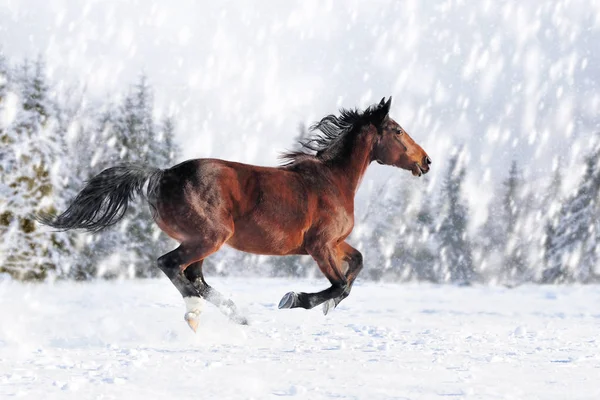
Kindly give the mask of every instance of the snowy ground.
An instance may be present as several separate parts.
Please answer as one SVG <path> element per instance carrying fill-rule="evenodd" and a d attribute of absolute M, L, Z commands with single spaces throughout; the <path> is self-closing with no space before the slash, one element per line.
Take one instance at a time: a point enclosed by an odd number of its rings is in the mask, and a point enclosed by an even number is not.
<path fill-rule="evenodd" d="M 324 288 L 324 281 L 303 281 L 256 279 L 211 279 L 215 287 L 230 295 L 251 319 L 251 326 L 238 326 L 228 322 L 214 307 L 207 305 L 199 332 L 194 335 L 183 320 L 184 306 L 175 289 L 164 279 L 150 281 L 26 286 L 12 282 L 0 283 L 0 399 L 12 396 L 36 399 L 220 399 L 237 398 L 276 399 L 288 397 L 314 399 L 494 398 L 555 399 L 600 398 L 600 287 L 522 287 L 515 289 L 487 287 L 461 288 L 449 286 L 357 284 L 351 296 L 326 318 L 319 310 L 278 310 L 276 304 L 286 291 Z"/>

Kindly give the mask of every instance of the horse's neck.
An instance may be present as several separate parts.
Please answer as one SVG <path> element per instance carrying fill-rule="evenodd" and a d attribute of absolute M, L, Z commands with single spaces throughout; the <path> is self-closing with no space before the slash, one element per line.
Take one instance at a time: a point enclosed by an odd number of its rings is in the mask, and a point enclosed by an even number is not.
<path fill-rule="evenodd" d="M 370 132 L 362 132 L 355 140 L 350 155 L 338 160 L 332 164 L 332 168 L 341 186 L 348 196 L 353 198 L 369 165 L 372 160 L 372 153 L 374 137 Z"/>

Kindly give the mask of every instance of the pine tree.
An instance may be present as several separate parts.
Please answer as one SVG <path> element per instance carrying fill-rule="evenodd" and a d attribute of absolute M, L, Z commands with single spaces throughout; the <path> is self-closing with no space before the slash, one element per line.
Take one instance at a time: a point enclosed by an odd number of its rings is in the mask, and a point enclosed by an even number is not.
<path fill-rule="evenodd" d="M 581 281 L 585 282 L 598 279 L 595 269 L 599 259 L 598 241 L 600 237 L 599 227 L 600 207 L 598 200 L 600 193 L 600 141 L 596 140 L 592 149 L 585 160 L 586 172 L 575 194 L 567 199 L 563 204 L 557 216 L 556 223 L 548 233 L 546 257 L 548 263 L 541 282 L 548 283 Z"/>
<path fill-rule="evenodd" d="M 440 280 L 435 268 L 435 243 L 432 239 L 432 234 L 434 230 L 434 222 L 429 203 L 422 200 L 430 195 L 426 193 L 417 193 L 411 186 L 392 185 L 399 188 L 394 195 L 394 206 L 389 210 L 390 214 L 386 219 L 391 224 L 386 236 L 394 241 L 394 249 L 391 259 L 394 278 L 404 281 L 411 280 L 421 280 L 436 281 Z"/>
<path fill-rule="evenodd" d="M 541 206 L 538 212 L 538 221 L 545 221 L 543 243 L 543 265 L 547 267 L 550 263 L 550 255 L 554 252 L 555 242 L 557 238 L 556 233 L 556 229 L 558 222 L 558 218 L 563 200 L 561 195 L 562 181 L 562 176 L 559 167 L 560 163 L 555 163 L 554 172 L 544 196 Z M 542 280 L 547 279 L 542 275 Z"/>
<path fill-rule="evenodd" d="M 7 62 L 0 49 L 0 108 L 4 102 L 8 89 L 9 74 L 9 70 Z M 2 129 L 4 124 L 0 119 L 0 129 Z M 1 130 L 0 133 L 1 135 Z"/>
<path fill-rule="evenodd" d="M 85 181 L 118 162 L 121 149 L 117 149 L 115 145 L 116 141 L 114 127 L 118 118 L 118 109 L 110 103 L 102 106 L 83 110 L 80 118 L 77 138 L 70 145 L 71 153 L 75 155 L 69 186 L 70 193 L 77 193 L 83 186 Z M 120 244 L 125 241 L 124 234 L 117 229 L 109 229 L 96 234 L 81 232 L 75 232 L 77 256 L 71 268 L 66 275 L 67 279 L 82 280 L 87 280 L 99 277 L 109 278 L 118 276 L 121 272 L 108 267 L 104 260 L 117 253 Z"/>
<path fill-rule="evenodd" d="M 76 155 L 74 169 L 74 178 L 70 182 L 70 189 L 80 190 L 84 182 L 108 167 L 125 162 L 137 163 L 162 168 L 168 168 L 174 164 L 175 157 L 179 152 L 175 143 L 175 120 L 170 115 L 159 124 L 154 123 L 152 92 L 145 77 L 141 76 L 138 82 L 131 86 L 126 96 L 116 105 L 108 103 L 98 107 L 97 105 L 81 111 L 77 139 L 70 144 L 72 153 Z M 173 248 L 174 244 L 153 222 L 151 213 L 146 204 L 140 201 L 132 205 L 121 223 L 114 227 L 93 235 L 82 232 L 77 233 L 78 256 L 76 265 L 69 271 L 68 277 L 72 279 L 85 280 L 97 277 L 112 278 L 121 276 L 138 277 L 158 276 L 159 271 L 155 266 L 157 257 Z"/>
<path fill-rule="evenodd" d="M 7 125 L 10 124 L 6 101 L 6 97 L 9 90 L 9 67 L 5 59 L 0 50 L 0 162 L 2 162 L 2 157 L 3 153 L 1 149 L 5 149 L 8 142 L 8 136 L 5 137 L 7 129 Z"/>
<path fill-rule="evenodd" d="M 179 152 L 174 141 L 175 131 L 175 122 L 173 116 L 168 116 L 163 121 L 157 137 L 156 137 L 154 145 L 159 155 L 156 166 L 160 168 L 167 168 L 172 166 L 175 162 L 176 156 Z"/>
<path fill-rule="evenodd" d="M 49 232 L 38 225 L 33 219 L 35 214 L 46 212 L 54 212 L 60 204 L 61 179 L 60 174 L 62 170 L 60 157 L 63 153 L 64 132 L 59 131 L 50 93 L 50 89 L 46 81 L 44 61 L 40 58 L 33 66 L 27 61 L 16 71 L 14 89 L 21 102 L 16 117 L 5 129 L 2 138 L 2 147 L 0 171 L 0 192 L 3 196 L 0 200 L 0 236 L 3 240 L 0 250 L 0 271 L 6 272 L 19 279 L 43 279 L 51 275 L 61 274 L 62 268 L 68 267 L 66 256 L 71 252 L 71 241 L 67 234 L 60 232 Z"/>
<path fill-rule="evenodd" d="M 386 185 L 386 190 L 381 199 L 377 209 L 378 218 L 373 221 L 376 225 L 372 233 L 372 249 L 376 252 L 375 257 L 379 271 L 386 280 L 406 280 L 410 278 L 412 264 L 411 249 L 413 238 L 411 229 L 413 225 L 408 222 L 408 216 L 406 211 L 409 207 L 410 201 L 410 192 L 404 189 L 398 181 L 393 180 Z"/>
<path fill-rule="evenodd" d="M 412 249 L 413 275 L 419 280 L 424 280 L 434 282 L 440 282 L 440 277 L 439 271 L 436 271 L 436 244 L 434 240 L 433 241 L 435 229 L 433 216 L 429 202 L 425 201 L 421 201 L 419 210 L 416 216 L 414 234 L 414 241 Z"/>
<path fill-rule="evenodd" d="M 7 174 L 14 169 L 11 145 L 15 140 L 9 132 L 9 126 L 13 123 L 7 108 L 7 95 L 9 92 L 9 67 L 4 57 L 0 52 L 0 232 L 5 232 L 6 227 L 9 225 L 12 218 L 12 214 L 7 208 L 7 200 L 13 191 L 8 187 L 7 180 Z M 0 269 L 2 262 L 2 257 L 0 254 Z"/>
<path fill-rule="evenodd" d="M 160 155 L 152 152 L 155 148 L 154 143 L 156 132 L 153 120 L 152 109 L 152 94 L 146 79 L 143 75 L 136 85 L 132 87 L 113 117 L 109 128 L 113 132 L 109 144 L 111 148 L 106 151 L 110 158 L 104 158 L 102 164 L 133 163 L 155 166 Z M 137 201 L 127 212 L 125 220 L 107 234 L 108 237 L 116 236 L 116 240 L 103 240 L 103 244 L 113 247 L 112 252 L 120 254 L 119 261 L 113 263 L 120 265 L 120 270 L 111 272 L 112 274 L 133 276 L 137 277 L 157 275 L 155 264 L 157 249 L 151 213 L 146 205 Z"/>
<path fill-rule="evenodd" d="M 522 199 L 523 194 L 522 181 L 516 161 L 512 161 L 508 177 L 503 184 L 504 188 L 503 204 L 502 209 L 503 212 L 504 238 L 501 243 L 504 245 L 504 260 L 501 273 L 504 280 L 513 280 L 517 278 L 522 278 L 526 275 L 527 269 L 527 265 L 524 246 L 526 240 L 521 233 L 521 224 L 525 218 L 525 208 Z"/>
<path fill-rule="evenodd" d="M 492 201 L 488 207 L 488 216 L 486 221 L 480 229 L 477 242 L 478 254 L 481 275 L 493 280 L 499 280 L 512 283 L 531 279 L 532 270 L 528 266 L 535 261 L 530 259 L 534 249 L 539 248 L 539 237 L 543 234 L 531 224 L 535 224 L 538 200 L 534 192 L 526 192 L 518 164 L 513 161 L 508 172 L 508 176 L 497 189 Z"/>
<path fill-rule="evenodd" d="M 174 144 L 174 122 L 172 118 L 168 118 L 159 129 L 156 125 L 153 116 L 153 94 L 145 76 L 141 76 L 137 84 L 133 86 L 116 112 L 104 121 L 107 126 L 103 132 L 108 132 L 109 137 L 102 164 L 106 166 L 124 162 L 128 162 L 165 168 L 172 165 L 176 150 Z M 128 210 L 125 220 L 117 227 L 119 234 L 114 231 L 106 233 L 106 237 L 102 241 L 103 250 L 112 247 L 112 252 L 118 252 L 121 256 L 119 263 L 126 268 L 113 273 L 141 277 L 157 276 L 160 271 L 155 267 L 157 257 L 173 248 L 173 242 L 154 224 L 151 212 L 147 205 L 138 202 Z"/>
<path fill-rule="evenodd" d="M 364 264 L 369 266 L 364 273 L 369 279 L 378 280 L 385 278 L 396 279 L 396 275 L 403 265 L 395 265 L 403 260 L 394 259 L 396 244 L 401 227 L 397 220 L 393 221 L 390 218 L 394 209 L 401 206 L 402 198 L 394 194 L 396 186 L 390 178 L 370 194 L 365 214 L 357 224 L 352 236 L 357 239 L 357 244 L 363 254 Z"/>
<path fill-rule="evenodd" d="M 504 252 L 506 245 L 506 238 L 503 214 L 503 200 L 502 187 L 495 189 L 495 193 L 488 207 L 487 219 L 480 229 L 476 236 L 474 246 L 477 251 L 479 269 L 479 273 L 482 279 L 487 280 L 497 280 L 500 276 L 503 267 L 504 259 Z"/>
<path fill-rule="evenodd" d="M 476 277 L 473 265 L 470 242 L 467 234 L 468 218 L 468 210 L 461 198 L 461 191 L 462 183 L 465 177 L 465 169 L 459 165 L 459 153 L 450 159 L 448 171 L 442 189 L 441 208 L 445 213 L 436 235 L 440 245 L 440 268 L 451 282 L 468 283 Z"/>
<path fill-rule="evenodd" d="M 433 281 L 437 280 L 435 268 L 435 245 L 432 239 L 433 225 L 433 218 L 428 203 L 421 200 L 414 192 L 408 183 L 401 181 L 403 177 L 395 177 L 390 179 L 371 195 L 365 216 L 353 235 L 358 237 L 360 246 L 364 253 L 365 265 L 370 266 L 366 270 L 369 277 L 375 280 L 389 280 L 404 281 L 417 279 Z"/>

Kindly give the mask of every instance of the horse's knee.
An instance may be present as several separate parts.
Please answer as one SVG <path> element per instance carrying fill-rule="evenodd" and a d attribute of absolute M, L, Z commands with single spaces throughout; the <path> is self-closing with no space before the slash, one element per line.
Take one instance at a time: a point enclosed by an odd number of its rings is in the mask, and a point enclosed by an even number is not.
<path fill-rule="evenodd" d="M 352 272 L 357 273 L 363 268 L 363 257 L 361 253 L 357 250 L 356 250 L 350 255 L 350 259 L 349 262 L 351 265 L 350 270 L 351 268 Z"/>

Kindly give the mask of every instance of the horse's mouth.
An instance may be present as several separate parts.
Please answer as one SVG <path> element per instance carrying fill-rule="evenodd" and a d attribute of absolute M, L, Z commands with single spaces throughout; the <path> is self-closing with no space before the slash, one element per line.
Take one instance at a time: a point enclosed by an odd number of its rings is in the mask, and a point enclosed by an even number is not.
<path fill-rule="evenodd" d="M 418 163 L 413 164 L 415 165 L 413 169 L 411 171 L 413 175 L 413 176 L 420 177 L 420 176 L 429 172 L 429 168 L 427 167 L 423 167 Z"/>

